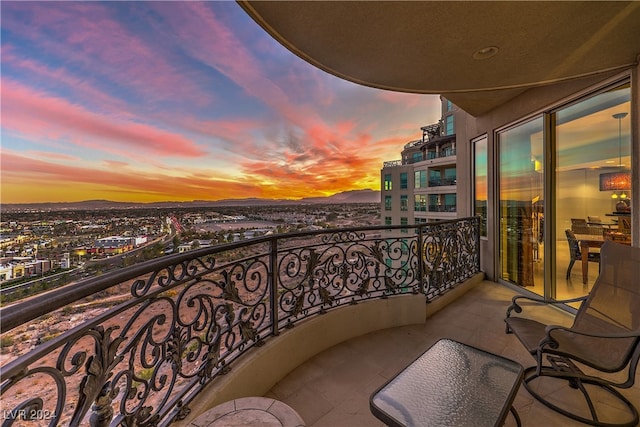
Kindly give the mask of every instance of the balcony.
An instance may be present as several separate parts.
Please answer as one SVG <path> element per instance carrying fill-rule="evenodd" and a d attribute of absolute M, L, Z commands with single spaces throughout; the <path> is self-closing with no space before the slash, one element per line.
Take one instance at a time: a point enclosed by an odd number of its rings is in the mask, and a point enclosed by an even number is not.
<path fill-rule="evenodd" d="M 167 425 L 180 420 L 189 420 L 211 405 L 246 394 L 257 395 L 267 393 L 288 371 L 326 348 L 377 329 L 425 321 L 425 302 L 437 302 L 460 284 L 479 276 L 479 218 L 467 218 L 433 224 L 370 227 L 275 235 L 166 256 L 86 280 L 1 308 L 3 341 L 8 337 L 16 343 L 2 359 L 0 392 L 7 417 L 38 413 L 50 425 Z M 416 233 L 401 233 L 411 227 Z M 322 326 L 334 322 L 332 329 Z"/>
<path fill-rule="evenodd" d="M 432 187 L 447 186 L 451 186 L 456 185 L 457 181 L 458 180 L 455 177 L 451 178 L 429 179 L 429 186 Z"/>
<path fill-rule="evenodd" d="M 370 414 L 367 401 L 372 392 L 441 337 L 453 338 L 515 360 L 528 367 L 534 361 L 513 336 L 504 334 L 504 313 L 515 290 L 483 280 L 478 272 L 478 221 L 477 217 L 417 226 L 388 226 L 281 235 L 172 255 L 92 279 L 1 310 L 4 335 L 40 324 L 51 330 L 52 320 L 60 319 L 67 330 L 1 366 L 1 391 L 5 414 L 19 414 L 21 408 L 52 417 L 49 425 L 187 425 L 213 405 L 245 395 L 264 396 L 282 401 L 301 415 L 308 426 L 383 425 Z M 514 403 L 525 425 L 567 426 L 578 425 L 538 403 L 522 388 Z M 569 324 L 573 320 L 567 312 L 541 307 L 532 313 L 544 323 Z M 73 324 L 76 308 L 90 306 L 85 296 L 109 290 L 111 296 L 100 295 L 85 322 Z M 623 392 L 632 402 L 640 402 L 640 391 L 637 386 Z M 404 228 L 414 228 L 417 235 L 398 234 Z M 514 425 L 514 418 L 508 417 L 506 426 Z"/>
<path fill-rule="evenodd" d="M 437 212 L 441 213 L 446 212 L 456 212 L 456 209 L 457 205 L 453 204 L 429 204 L 428 209 L 429 212 Z"/>
<path fill-rule="evenodd" d="M 454 156 L 456 155 L 456 149 L 454 148 L 448 148 L 442 150 L 438 152 L 430 150 L 426 152 L 426 154 L 425 158 L 428 160 L 442 158 Z"/>
<path fill-rule="evenodd" d="M 534 365 L 534 360 L 514 336 L 505 334 L 504 316 L 511 299 L 516 294 L 513 290 L 489 281 L 482 281 L 444 308 L 428 318 L 426 323 L 381 330 L 346 341 L 319 354 L 294 370 L 265 395 L 282 401 L 296 410 L 310 427 L 361 426 L 385 426 L 369 412 L 369 397 L 375 390 L 412 361 L 439 339 L 445 336 L 512 359 L 526 367 Z M 569 427 L 585 426 L 555 412 L 535 400 L 522 386 L 518 392 L 514 404 L 524 426 Z M 543 323 L 570 325 L 573 320 L 571 314 L 549 307 L 538 307 L 532 315 Z M 640 371 L 636 375 L 636 386 L 621 392 L 632 402 L 640 402 Z M 505 427 L 516 426 L 513 416 L 508 415 Z M 616 408 L 611 407 L 611 422 L 618 419 Z M 548 393 L 563 392 L 549 389 Z M 564 390 L 570 395 L 572 390 Z"/>

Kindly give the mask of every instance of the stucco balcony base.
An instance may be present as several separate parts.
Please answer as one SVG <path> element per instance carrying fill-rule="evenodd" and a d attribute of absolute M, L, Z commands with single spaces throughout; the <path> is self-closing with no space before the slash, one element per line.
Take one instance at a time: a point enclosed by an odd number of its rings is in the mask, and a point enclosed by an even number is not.
<path fill-rule="evenodd" d="M 299 323 L 294 328 L 282 330 L 279 336 L 269 338 L 262 347 L 254 348 L 234 363 L 229 373 L 216 379 L 191 402 L 191 413 L 180 425 L 189 425 L 189 422 L 216 405 L 245 396 L 262 396 L 290 372 L 309 359 L 323 351 L 340 343 L 374 331 L 409 325 L 424 324 L 428 318 L 465 293 L 483 280 L 484 274 L 480 273 L 426 305 L 424 294 L 391 296 L 385 299 L 372 300 L 339 308 Z"/>

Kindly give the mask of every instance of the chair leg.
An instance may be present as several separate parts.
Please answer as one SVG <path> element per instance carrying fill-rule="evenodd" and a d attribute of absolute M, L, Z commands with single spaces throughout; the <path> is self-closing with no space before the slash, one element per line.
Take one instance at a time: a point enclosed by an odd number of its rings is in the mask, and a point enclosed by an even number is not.
<path fill-rule="evenodd" d="M 607 384 L 586 378 L 577 378 L 570 373 L 559 371 L 551 367 L 544 366 L 538 375 L 536 365 L 525 369 L 523 384 L 526 390 L 537 400 L 549 408 L 565 416 L 583 423 L 594 426 L 607 427 L 630 427 L 637 426 L 640 419 L 638 412 L 634 405 L 621 394 L 618 390 Z M 547 398 L 542 396 L 536 392 L 530 383 L 543 377 L 554 378 L 565 381 L 569 381 L 570 390 L 576 390 L 581 393 L 589 409 L 591 418 L 587 418 L 572 412 L 553 403 Z M 618 401 L 627 407 L 627 411 L 629 420 L 621 422 L 605 422 L 599 419 L 597 408 L 584 385 L 590 385 L 598 387 L 608 392 Z"/>
<path fill-rule="evenodd" d="M 569 264 L 566 275 L 566 277 L 567 281 L 570 277 L 571 271 L 573 266 L 576 260 L 572 259 Z"/>

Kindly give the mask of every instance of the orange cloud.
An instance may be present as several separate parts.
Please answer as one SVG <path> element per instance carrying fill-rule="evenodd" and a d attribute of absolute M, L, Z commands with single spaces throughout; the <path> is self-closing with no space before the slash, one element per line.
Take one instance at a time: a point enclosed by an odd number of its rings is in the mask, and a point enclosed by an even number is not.
<path fill-rule="evenodd" d="M 29 158 L 5 150 L 1 152 L 2 166 L 3 203 L 66 201 L 102 198 L 117 195 L 117 200 L 144 201 L 179 200 L 216 200 L 233 197 L 254 197 L 261 189 L 254 183 L 234 182 L 201 174 L 170 176 L 160 173 L 148 173 L 120 167 L 95 168 L 88 165 L 80 167 L 72 164 L 60 164 Z M 39 188 L 44 185 L 49 190 L 39 197 L 33 197 L 42 193 Z"/>

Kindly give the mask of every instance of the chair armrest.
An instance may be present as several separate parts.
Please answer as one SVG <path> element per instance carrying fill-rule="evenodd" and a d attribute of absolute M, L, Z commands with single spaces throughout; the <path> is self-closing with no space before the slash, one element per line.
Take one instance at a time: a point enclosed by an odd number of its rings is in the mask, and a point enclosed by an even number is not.
<path fill-rule="evenodd" d="M 518 313 L 522 313 L 522 307 L 518 304 L 518 300 L 522 299 L 543 305 L 550 305 L 563 304 L 577 302 L 584 302 L 588 296 L 584 296 L 570 299 L 562 300 L 558 300 L 548 301 L 541 297 L 520 295 L 512 297 L 512 303 L 507 309 L 506 318 L 510 317 L 512 311 Z"/>
<path fill-rule="evenodd" d="M 581 331 L 558 325 L 550 325 L 545 328 L 546 336 L 540 341 L 540 349 L 546 345 L 548 345 L 552 348 L 557 348 L 557 341 L 553 338 L 552 333 L 556 331 L 563 331 L 571 334 L 589 337 L 598 338 L 623 339 L 624 338 L 640 338 L 640 331 L 634 331 L 615 333 L 601 333 Z"/>

